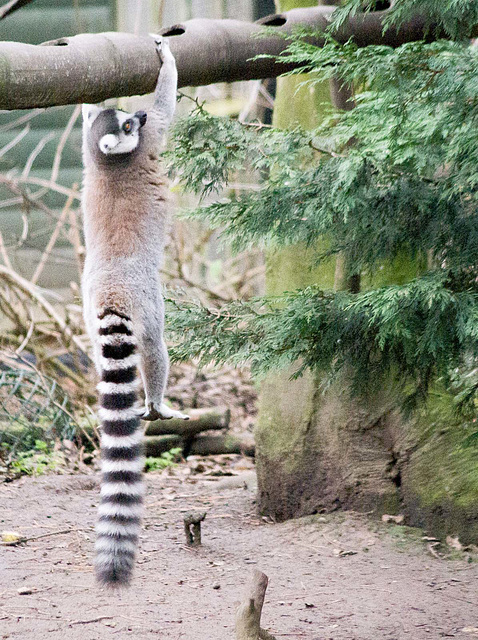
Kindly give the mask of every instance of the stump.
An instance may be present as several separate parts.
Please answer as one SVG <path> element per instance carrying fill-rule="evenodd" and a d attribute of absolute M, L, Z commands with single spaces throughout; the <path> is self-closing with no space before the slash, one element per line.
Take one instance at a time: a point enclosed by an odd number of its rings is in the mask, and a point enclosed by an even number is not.
<path fill-rule="evenodd" d="M 254 570 L 251 583 L 248 591 L 248 595 L 244 602 L 239 606 L 236 612 L 235 621 L 236 640 L 276 640 L 275 637 L 265 630 L 261 628 L 260 623 L 261 615 L 268 583 L 268 576 L 258 570 Z"/>
<path fill-rule="evenodd" d="M 188 546 L 201 546 L 201 522 L 206 518 L 206 512 L 192 512 L 185 515 L 184 518 L 184 526 L 186 538 L 186 542 Z"/>

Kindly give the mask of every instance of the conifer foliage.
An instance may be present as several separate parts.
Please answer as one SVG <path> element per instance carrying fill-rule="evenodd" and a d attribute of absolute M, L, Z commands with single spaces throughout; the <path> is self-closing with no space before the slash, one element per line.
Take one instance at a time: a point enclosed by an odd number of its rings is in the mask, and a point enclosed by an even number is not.
<path fill-rule="evenodd" d="M 200 108 L 176 126 L 172 163 L 187 187 L 203 195 L 224 188 L 232 172 L 240 169 L 257 170 L 264 178 L 259 188 L 208 204 L 188 213 L 191 217 L 209 221 L 236 250 L 254 246 L 281 247 L 301 242 L 316 252 L 317 263 L 339 253 L 349 276 L 360 275 L 363 283 L 358 293 L 325 291 L 315 287 L 289 292 L 279 298 L 239 301 L 214 309 L 191 303 L 172 303 L 169 326 L 177 342 L 172 355 L 177 359 L 196 357 L 204 364 L 211 362 L 250 363 L 256 373 L 299 362 L 298 375 L 305 368 L 336 371 L 345 366 L 353 373 L 357 389 L 392 372 L 413 393 L 426 394 L 430 381 L 439 377 L 460 389 L 461 379 L 477 381 L 466 373 L 475 368 L 478 348 L 478 50 L 468 38 L 478 20 L 477 3 L 471 0 L 395 0 L 387 24 L 398 24 L 418 9 L 428 11 L 431 29 L 448 37 L 430 42 L 411 42 L 394 49 L 384 46 L 357 47 L 351 42 L 341 45 L 333 40 L 333 29 L 353 13 L 375 3 L 349 0 L 338 11 L 327 42 L 321 49 L 308 44 L 304 33 L 295 35 L 283 57 L 299 63 L 311 73 L 306 82 L 320 82 L 332 77 L 354 85 L 356 108 L 350 111 L 331 114 L 316 131 L 281 131 L 212 116 Z M 383 263 L 405 261 L 416 266 L 415 277 L 406 283 L 373 288 L 373 282 Z M 472 403 L 474 387 L 460 394 Z"/>

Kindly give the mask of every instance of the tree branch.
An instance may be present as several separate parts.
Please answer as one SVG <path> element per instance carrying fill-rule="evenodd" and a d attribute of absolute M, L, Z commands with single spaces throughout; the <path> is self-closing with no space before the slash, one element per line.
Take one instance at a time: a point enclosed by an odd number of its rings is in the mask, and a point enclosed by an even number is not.
<path fill-rule="evenodd" d="M 12 13 L 34 1 L 32 0 L 11 0 L 0 7 L 0 20 L 2 20 L 6 17 Z"/>
<path fill-rule="evenodd" d="M 0 42 L 0 109 L 21 109 L 87 102 L 99 102 L 108 98 L 148 93 L 153 91 L 156 83 L 159 63 L 153 39 L 124 33 L 105 33 L 101 34 L 84 34 L 36 45 L 11 42 Z M 294 67 L 290 65 L 279 64 L 273 59 L 251 60 L 260 53 L 277 56 L 287 47 L 287 40 L 279 35 L 290 34 L 296 26 L 304 26 L 323 32 L 329 24 L 334 7 L 320 6 L 303 9 L 298 9 L 265 18 L 256 23 L 227 20 L 194 19 L 162 30 L 161 34 L 171 36 L 171 48 L 176 58 L 179 75 L 179 86 L 199 86 L 217 82 L 228 82 L 275 77 Z M 404 42 L 424 38 L 425 18 L 417 16 L 397 29 L 392 28 L 383 33 L 383 20 L 387 11 L 356 15 L 348 21 L 334 37 L 343 43 L 352 37 L 360 46 L 376 43 L 398 46 Z M 253 37 L 261 31 L 263 25 L 277 27 L 278 36 Z M 317 37 L 312 41 L 319 46 L 323 44 L 325 38 Z"/>

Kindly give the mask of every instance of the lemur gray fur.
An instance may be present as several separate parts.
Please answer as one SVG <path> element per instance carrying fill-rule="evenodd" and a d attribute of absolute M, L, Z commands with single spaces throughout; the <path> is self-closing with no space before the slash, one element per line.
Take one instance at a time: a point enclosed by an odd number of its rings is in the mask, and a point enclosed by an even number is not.
<path fill-rule="evenodd" d="M 164 321 L 164 302 L 160 291 L 159 272 L 167 230 L 169 193 L 166 179 L 160 167 L 160 155 L 175 108 L 177 84 L 176 65 L 167 40 L 157 38 L 156 42 L 161 63 L 152 109 L 147 114 L 143 111 L 130 114 L 115 109 L 103 109 L 94 105 L 83 105 L 83 150 L 84 176 L 82 200 L 86 249 L 86 258 L 82 284 L 85 322 L 94 347 L 95 363 L 99 376 L 102 466 L 102 477 L 96 547 L 96 571 L 98 580 L 105 585 L 125 585 L 130 581 L 139 534 L 143 492 L 142 475 L 143 461 L 141 447 L 143 435 L 139 420 L 169 419 L 173 417 L 188 419 L 185 415 L 168 407 L 163 400 L 169 365 L 167 350 L 163 339 Z M 139 367 L 145 391 L 145 408 L 142 413 L 137 402 L 137 367 Z"/>

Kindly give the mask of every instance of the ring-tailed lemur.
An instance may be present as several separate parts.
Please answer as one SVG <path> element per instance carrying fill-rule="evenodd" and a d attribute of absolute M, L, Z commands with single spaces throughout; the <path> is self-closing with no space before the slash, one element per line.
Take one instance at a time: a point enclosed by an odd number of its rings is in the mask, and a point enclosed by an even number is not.
<path fill-rule="evenodd" d="M 127 584 L 130 580 L 139 532 L 143 491 L 140 417 L 147 420 L 189 417 L 164 405 L 163 397 L 168 371 L 168 356 L 163 338 L 164 320 L 164 303 L 160 292 L 159 269 L 167 230 L 168 198 L 167 182 L 159 163 L 165 135 L 175 109 L 177 82 L 176 63 L 166 40 L 156 39 L 161 65 L 152 109 L 131 114 L 112 109 L 102 109 L 94 105 L 83 105 L 83 160 L 84 164 L 83 207 L 86 250 L 86 259 L 82 285 L 86 326 L 94 346 L 95 362 L 99 375 L 102 466 L 102 480 L 96 548 L 96 569 L 99 582 L 110 585 Z M 139 366 L 144 386 L 146 407 L 142 414 L 137 405 L 136 367 Z"/>

